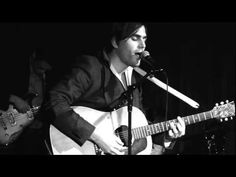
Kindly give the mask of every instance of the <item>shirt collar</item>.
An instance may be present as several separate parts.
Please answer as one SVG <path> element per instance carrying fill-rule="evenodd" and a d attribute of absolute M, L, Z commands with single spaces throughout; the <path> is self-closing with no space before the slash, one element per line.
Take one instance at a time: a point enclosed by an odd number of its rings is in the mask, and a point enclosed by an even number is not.
<path fill-rule="evenodd" d="M 133 69 L 133 67 L 129 66 L 121 72 L 119 73 L 117 72 L 112 62 L 110 62 L 109 58 L 106 52 L 104 51 L 103 50 L 104 58 L 109 62 L 110 68 L 111 70 L 114 75 L 120 80 L 121 80 L 121 77 L 122 73 L 125 73 L 126 78 L 127 82 L 127 85 L 131 85 L 131 81 Z"/>

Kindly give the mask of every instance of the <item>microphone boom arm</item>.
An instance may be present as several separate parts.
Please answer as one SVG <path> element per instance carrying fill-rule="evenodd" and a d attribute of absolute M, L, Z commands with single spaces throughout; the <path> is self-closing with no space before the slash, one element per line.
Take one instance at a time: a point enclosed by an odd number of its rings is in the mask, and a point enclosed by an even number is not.
<path fill-rule="evenodd" d="M 186 96 L 174 89 L 169 86 L 168 87 L 168 92 L 177 97 L 191 106 L 197 109 L 200 105 L 198 103 Z M 168 85 L 166 84 L 154 77 L 152 77 L 148 76 L 147 79 L 154 83 L 158 86 L 167 91 L 166 87 Z M 144 76 L 146 75 L 146 72 L 140 68 L 139 67 L 136 67 L 133 69 L 141 75 Z"/>

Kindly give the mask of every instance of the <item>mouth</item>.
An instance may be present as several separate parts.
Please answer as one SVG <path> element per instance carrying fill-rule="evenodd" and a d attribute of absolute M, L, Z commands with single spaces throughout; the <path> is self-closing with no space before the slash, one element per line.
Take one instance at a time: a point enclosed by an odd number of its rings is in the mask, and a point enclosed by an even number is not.
<path fill-rule="evenodd" d="M 137 52 L 133 54 L 138 57 L 140 60 L 141 58 L 141 56 L 142 52 Z"/>

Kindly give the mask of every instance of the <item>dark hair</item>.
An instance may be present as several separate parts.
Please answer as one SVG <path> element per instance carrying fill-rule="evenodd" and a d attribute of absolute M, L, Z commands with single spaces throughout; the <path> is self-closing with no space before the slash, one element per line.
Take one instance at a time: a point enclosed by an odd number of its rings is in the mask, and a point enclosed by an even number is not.
<path fill-rule="evenodd" d="M 113 46 L 111 44 L 111 39 L 114 37 L 117 43 L 120 41 L 130 37 L 135 33 L 136 33 L 138 29 L 142 26 L 144 26 L 146 29 L 146 25 L 144 23 L 140 22 L 130 22 L 126 23 L 112 23 L 111 30 L 110 34 L 106 42 L 106 48 L 105 46 L 106 51 L 110 52 L 113 48 Z M 147 29 L 146 30 L 147 32 Z"/>

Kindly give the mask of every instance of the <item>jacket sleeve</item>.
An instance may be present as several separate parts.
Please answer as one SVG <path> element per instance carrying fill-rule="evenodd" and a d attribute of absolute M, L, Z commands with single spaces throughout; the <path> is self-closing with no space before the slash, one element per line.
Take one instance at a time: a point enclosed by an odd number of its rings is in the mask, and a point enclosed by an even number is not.
<path fill-rule="evenodd" d="M 71 73 L 63 78 L 54 88 L 49 91 L 48 96 L 48 101 L 46 101 L 47 106 L 45 106 L 51 117 L 52 124 L 57 128 L 63 133 L 72 139 L 80 145 L 82 145 L 91 135 L 95 128 L 95 127 L 88 122 L 84 119 L 78 114 L 74 112 L 71 106 L 75 101 L 79 99 L 82 94 L 86 91 L 86 89 L 90 87 L 91 82 L 91 78 L 89 72 L 84 69 L 85 68 L 77 64 L 72 69 Z"/>

